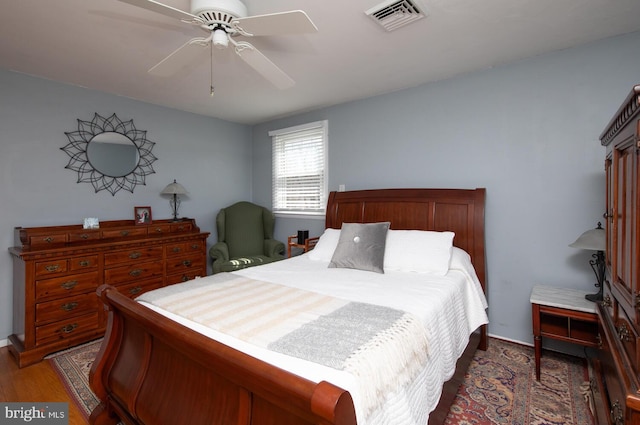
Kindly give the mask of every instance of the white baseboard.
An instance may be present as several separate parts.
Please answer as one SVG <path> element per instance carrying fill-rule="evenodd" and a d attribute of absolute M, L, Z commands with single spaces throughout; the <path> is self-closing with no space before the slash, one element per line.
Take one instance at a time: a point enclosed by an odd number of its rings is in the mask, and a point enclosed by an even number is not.
<path fill-rule="evenodd" d="M 3 339 L 1 340 L 0 341 L 0 347 L 3 347 L 9 345 L 9 343 L 8 339 Z"/>
<path fill-rule="evenodd" d="M 488 336 L 491 337 L 514 343 L 521 345 L 533 347 L 533 344 L 529 342 L 525 342 L 518 340 L 496 335 L 489 333 Z"/>

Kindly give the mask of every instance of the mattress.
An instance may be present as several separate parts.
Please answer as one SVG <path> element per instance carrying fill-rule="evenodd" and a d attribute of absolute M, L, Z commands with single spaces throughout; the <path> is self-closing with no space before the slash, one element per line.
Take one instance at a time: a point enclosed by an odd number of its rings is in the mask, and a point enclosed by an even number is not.
<path fill-rule="evenodd" d="M 358 423 L 367 425 L 386 424 L 409 425 L 426 423 L 430 412 L 436 407 L 442 391 L 442 386 L 454 373 L 457 360 L 465 349 L 471 333 L 481 325 L 488 323 L 486 312 L 487 302 L 468 255 L 464 251 L 454 248 L 449 272 L 443 276 L 420 273 L 388 271 L 383 274 L 351 269 L 328 268 L 328 262 L 313 260 L 306 254 L 282 261 L 233 272 L 244 277 L 328 295 L 350 301 L 377 305 L 405 311 L 419 318 L 426 331 L 428 348 L 426 364 L 407 387 L 400 391 L 387 393 L 383 402 L 373 410 L 363 408 L 362 396 L 359 391 L 361 382 L 357 382 L 355 377 L 347 372 L 269 350 L 230 336 L 145 302 L 148 307 L 213 339 L 314 382 L 328 381 L 350 392 L 354 401 Z M 205 284 L 209 280 L 215 285 L 214 275 L 199 280 L 199 284 Z"/>

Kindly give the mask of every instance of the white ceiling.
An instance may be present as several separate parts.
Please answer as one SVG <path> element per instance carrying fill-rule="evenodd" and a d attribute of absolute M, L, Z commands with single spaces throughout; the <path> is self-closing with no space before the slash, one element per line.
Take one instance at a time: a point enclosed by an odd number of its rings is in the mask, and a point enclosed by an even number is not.
<path fill-rule="evenodd" d="M 411 87 L 608 37 L 640 30 L 640 0 L 424 0 L 429 17 L 388 33 L 364 13 L 382 0 L 244 0 L 250 15 L 264 14 L 299 9 L 305 10 L 320 31 L 314 34 L 252 38 L 251 42 L 296 81 L 296 85 L 286 90 L 277 90 L 235 55 L 232 49 L 215 52 L 214 69 L 215 97 L 210 97 L 210 59 L 205 48 L 201 61 L 171 77 L 157 77 L 147 74 L 147 70 L 192 37 L 205 35 L 201 30 L 159 14 L 115 0 L 0 0 L 0 67 L 156 104 L 245 124 L 253 124 L 305 111 Z M 190 12 L 189 0 L 163 0 L 165 4 Z"/>

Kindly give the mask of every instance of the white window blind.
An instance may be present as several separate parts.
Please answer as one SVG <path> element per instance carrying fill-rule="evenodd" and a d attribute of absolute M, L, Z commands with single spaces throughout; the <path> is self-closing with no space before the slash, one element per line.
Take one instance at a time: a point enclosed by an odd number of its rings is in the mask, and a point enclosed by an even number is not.
<path fill-rule="evenodd" d="M 277 213 L 325 214 L 327 194 L 327 177 L 326 173 L 327 155 L 327 121 L 320 121 L 299 126 L 269 132 L 273 145 L 273 158 L 272 185 L 273 211 Z"/>

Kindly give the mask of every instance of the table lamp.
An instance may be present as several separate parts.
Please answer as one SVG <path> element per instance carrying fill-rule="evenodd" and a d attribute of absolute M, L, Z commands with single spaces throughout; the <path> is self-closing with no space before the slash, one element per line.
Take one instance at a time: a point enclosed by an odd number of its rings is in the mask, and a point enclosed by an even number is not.
<path fill-rule="evenodd" d="M 603 300 L 603 286 L 605 274 L 605 253 L 606 245 L 605 230 L 601 227 L 601 223 L 597 222 L 597 228 L 585 231 L 578 239 L 569 246 L 574 248 L 597 251 L 593 255 L 589 263 L 596 276 L 597 282 L 595 285 L 598 290 L 596 294 L 588 294 L 584 297 L 590 301 L 594 302 Z"/>
<path fill-rule="evenodd" d="M 161 192 L 162 195 L 172 195 L 170 201 L 170 205 L 173 211 L 173 222 L 182 221 L 178 217 L 178 211 L 180 204 L 180 199 L 177 195 L 183 195 L 188 194 L 188 191 L 180 184 L 174 179 L 173 183 L 171 183 L 164 188 Z"/>

